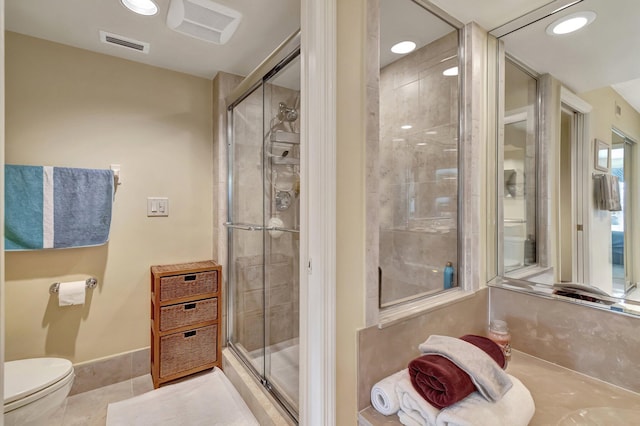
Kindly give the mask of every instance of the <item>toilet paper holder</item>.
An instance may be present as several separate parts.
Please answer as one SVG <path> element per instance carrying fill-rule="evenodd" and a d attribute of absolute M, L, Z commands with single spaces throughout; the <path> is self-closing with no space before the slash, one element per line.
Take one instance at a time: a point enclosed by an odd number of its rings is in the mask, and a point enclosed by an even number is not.
<path fill-rule="evenodd" d="M 96 287 L 97 286 L 97 282 L 96 278 L 92 277 L 91 277 L 87 279 L 86 280 L 86 284 L 85 284 L 87 289 L 92 289 Z M 52 294 L 57 294 L 59 291 L 60 282 L 57 282 L 50 285 L 49 289 L 49 293 Z"/>

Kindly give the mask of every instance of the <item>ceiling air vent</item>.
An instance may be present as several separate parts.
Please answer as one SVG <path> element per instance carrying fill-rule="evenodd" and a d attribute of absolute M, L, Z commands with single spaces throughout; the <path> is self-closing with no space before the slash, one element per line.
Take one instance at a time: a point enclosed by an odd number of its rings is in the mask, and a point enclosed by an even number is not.
<path fill-rule="evenodd" d="M 101 30 L 99 31 L 100 37 L 101 42 L 108 44 L 117 46 L 131 50 L 133 50 L 147 54 L 149 53 L 150 44 L 145 42 L 140 41 L 119 35 L 111 33 L 106 32 Z"/>
<path fill-rule="evenodd" d="M 225 44 L 231 37 L 237 28 L 242 17 L 240 13 L 232 9 L 209 0 L 171 0 L 170 6 L 167 16 L 167 26 L 175 31 L 206 41 L 218 44 Z"/>

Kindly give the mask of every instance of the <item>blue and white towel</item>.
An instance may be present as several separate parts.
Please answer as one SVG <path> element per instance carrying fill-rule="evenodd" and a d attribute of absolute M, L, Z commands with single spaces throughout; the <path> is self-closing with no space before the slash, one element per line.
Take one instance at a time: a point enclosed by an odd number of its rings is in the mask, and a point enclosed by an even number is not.
<path fill-rule="evenodd" d="M 101 245 L 108 241 L 111 219 L 114 189 L 113 171 L 107 170 L 37 166 L 5 165 L 5 250 L 36 250 L 40 249 L 81 247 Z"/>

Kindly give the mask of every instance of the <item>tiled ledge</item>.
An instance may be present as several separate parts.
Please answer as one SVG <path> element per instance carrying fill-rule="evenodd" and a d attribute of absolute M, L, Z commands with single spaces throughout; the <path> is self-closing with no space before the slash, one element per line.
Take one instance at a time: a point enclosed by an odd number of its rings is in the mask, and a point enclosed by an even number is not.
<path fill-rule="evenodd" d="M 141 349 L 95 360 L 85 362 L 74 365 L 75 379 L 69 395 L 74 395 L 124 381 L 150 373 L 150 347 Z"/>
<path fill-rule="evenodd" d="M 507 372 L 521 380 L 531 393 L 536 406 L 536 411 L 528 426 L 542 426 L 560 424 L 561 420 L 570 422 L 577 411 L 595 407 L 611 409 L 622 422 L 618 424 L 634 424 L 640 411 L 640 394 L 635 393 L 524 353 L 514 350 Z M 359 417 L 359 426 L 401 425 L 397 416 L 384 416 L 370 406 L 360 412 Z"/>

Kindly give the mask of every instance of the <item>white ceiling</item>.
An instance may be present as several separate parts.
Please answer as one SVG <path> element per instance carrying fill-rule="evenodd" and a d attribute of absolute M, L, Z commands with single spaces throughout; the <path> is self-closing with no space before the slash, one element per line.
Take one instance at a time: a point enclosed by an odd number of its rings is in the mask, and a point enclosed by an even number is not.
<path fill-rule="evenodd" d="M 215 0 L 221 4 L 242 13 L 242 19 L 235 33 L 227 44 L 221 45 L 210 43 L 178 33 L 168 28 L 165 23 L 170 0 L 155 0 L 160 11 L 154 16 L 142 16 L 131 12 L 122 5 L 119 0 L 5 0 L 5 24 L 7 30 L 130 60 L 206 78 L 212 78 L 219 70 L 246 76 L 287 37 L 299 28 L 300 0 Z M 151 44 L 149 55 L 116 46 L 104 44 L 99 41 L 99 29 Z"/>
<path fill-rule="evenodd" d="M 136 15 L 122 6 L 119 0 L 5 0 L 5 23 L 8 30 L 93 51 L 211 79 L 219 70 L 242 75 L 249 74 L 282 40 L 299 28 L 300 12 L 300 0 L 215 0 L 219 3 L 242 13 L 243 17 L 236 32 L 226 45 L 218 45 L 205 42 L 176 32 L 168 28 L 165 23 L 170 0 L 156 0 L 160 13 L 151 17 Z M 611 84 L 631 103 L 636 102 L 640 95 L 640 55 L 633 53 L 640 38 L 640 27 L 637 23 L 640 12 L 640 0 L 583 0 L 579 4 L 571 7 L 571 11 L 579 7 L 597 11 L 598 17 L 592 25 L 568 37 L 553 40 L 544 33 L 546 19 L 504 37 L 506 49 L 539 73 L 550 72 L 578 93 Z M 486 29 L 493 29 L 549 3 L 549 0 L 431 0 L 435 4 L 463 23 L 474 21 Z M 99 42 L 99 29 L 149 43 L 151 51 L 146 55 Z M 397 28 L 391 31 L 403 34 L 411 32 L 418 13 L 401 14 L 403 4 L 416 8 L 407 1 L 394 0 Z M 418 25 L 424 31 L 432 25 Z M 640 102 L 633 106 L 640 111 Z"/>
<path fill-rule="evenodd" d="M 640 112 L 640 56 L 635 51 L 640 40 L 640 0 L 583 0 L 547 18 L 541 19 L 502 38 L 506 51 L 540 74 L 550 73 L 575 92 L 581 93 L 610 85 L 636 109 Z M 441 8 L 464 22 L 474 21 L 488 29 L 494 29 L 520 16 L 549 4 L 557 5 L 560 1 L 538 0 L 491 0 L 479 2 L 475 0 L 431 0 Z M 574 33 L 561 36 L 548 36 L 545 31 L 547 26 L 558 18 L 582 10 L 589 10 L 597 12 L 597 18 L 592 24 Z"/>
<path fill-rule="evenodd" d="M 606 86 L 638 79 L 640 75 L 640 55 L 634 53 L 640 38 L 640 26 L 637 21 L 640 16 L 640 0 L 616 0 L 613 8 L 610 0 L 583 0 L 582 2 L 503 37 L 505 44 L 505 50 L 539 73 L 550 73 L 578 94 Z M 561 36 L 546 35 L 546 27 L 560 17 L 584 10 L 597 12 L 597 17 L 593 23 L 574 33 Z M 617 86 L 623 93 L 629 88 L 637 87 L 634 83 Z"/>

